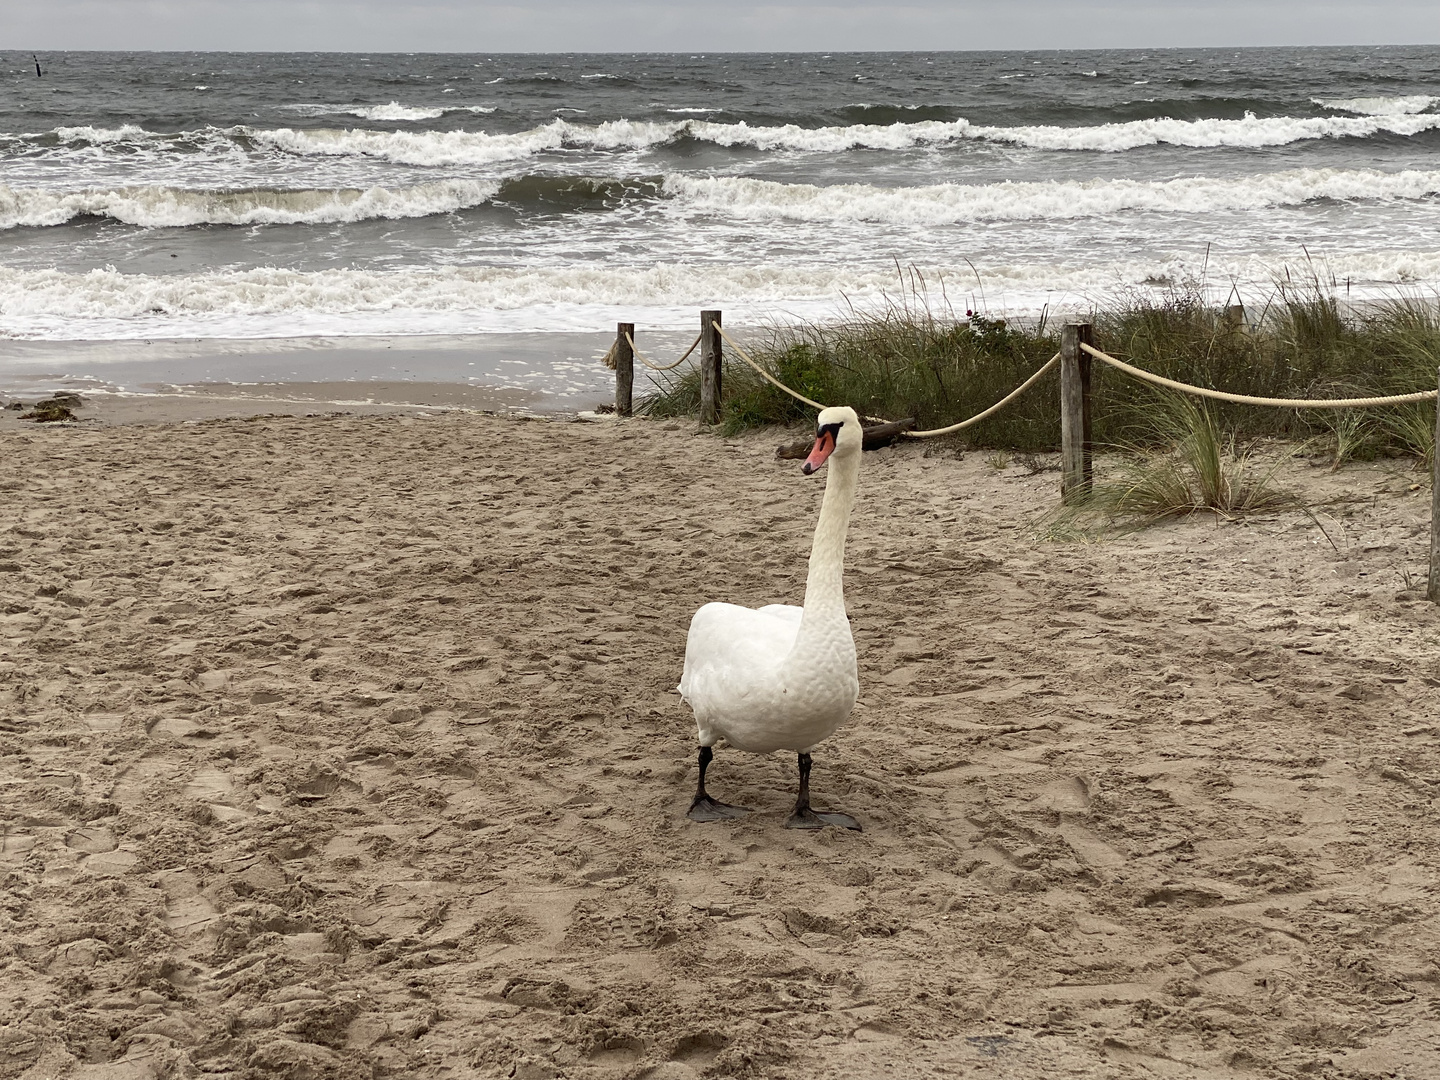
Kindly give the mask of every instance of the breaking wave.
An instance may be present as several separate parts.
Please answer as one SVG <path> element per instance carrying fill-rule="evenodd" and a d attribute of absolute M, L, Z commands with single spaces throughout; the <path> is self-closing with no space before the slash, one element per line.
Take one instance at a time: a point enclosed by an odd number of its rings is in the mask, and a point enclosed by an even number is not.
<path fill-rule="evenodd" d="M 751 179 L 674 175 L 665 177 L 664 190 L 690 208 L 753 220 L 860 221 L 907 225 L 937 225 L 950 223 L 1080 218 L 1125 212 L 1198 213 L 1299 205 L 1318 200 L 1389 200 L 1418 199 L 1440 195 L 1440 171 L 1381 172 L 1373 170 L 1302 169 L 1228 179 L 1201 177 L 1161 181 L 1120 180 L 1012 182 L 982 185 L 944 184 L 910 188 L 891 188 L 863 185 L 785 184 Z"/>
<path fill-rule="evenodd" d="M 1310 99 L 1316 104 L 1328 109 L 1369 116 L 1406 116 L 1422 113 L 1440 102 L 1440 97 L 1424 95 L 1407 95 L 1395 97 L 1374 96 L 1339 99 Z"/>
<path fill-rule="evenodd" d="M 490 114 L 497 111 L 496 107 L 475 105 L 459 106 L 405 106 L 395 100 L 383 105 L 333 104 L 297 104 L 286 107 L 291 111 L 307 116 L 351 115 L 364 119 L 383 121 L 419 121 L 437 119 L 449 113 L 465 112 L 480 115 Z"/>
<path fill-rule="evenodd" d="M 1427 199 L 1440 195 L 1440 171 L 1408 170 L 1390 173 L 1366 169 L 1300 169 L 1230 178 L 1195 177 L 1161 181 L 1102 179 L 1083 181 L 1035 181 L 895 187 L 855 184 L 825 186 L 686 174 L 628 177 L 527 174 L 492 180 L 450 180 L 400 187 L 277 190 L 258 188 L 211 190 L 155 186 L 57 191 L 0 185 L 0 229 L 59 226 L 86 217 L 106 218 L 144 228 L 352 223 L 370 219 L 418 218 L 492 204 L 538 213 L 593 212 L 664 200 L 683 213 L 696 212 L 752 221 L 863 222 L 917 226 L 972 222 L 1069 220 L 1130 212 L 1192 214 L 1298 206 L 1323 200 L 1359 202 Z"/>
<path fill-rule="evenodd" d="M 60 192 L 0 185 L 0 229 L 59 226 L 81 217 L 102 217 L 145 228 L 183 227 L 201 225 L 319 224 L 347 223 L 376 218 L 401 219 L 447 213 L 481 204 L 492 198 L 501 185 L 493 181 L 450 180 L 398 189 L 387 188 L 315 190 L 199 190 L 154 186 Z"/>
<path fill-rule="evenodd" d="M 1116 152 L 1162 143 L 1188 147 L 1263 147 L 1321 138 L 1363 138 L 1386 132 L 1408 137 L 1440 126 L 1440 114 L 1357 117 L 1259 118 L 1250 113 L 1241 119 L 1177 120 L 1162 118 L 1092 126 L 987 127 L 960 120 L 807 128 L 794 125 L 763 127 L 692 120 L 673 122 L 616 121 L 590 126 L 559 120 L 520 133 L 492 135 L 478 132 L 387 132 L 360 130 L 275 130 L 254 132 L 255 140 L 297 154 L 370 156 L 410 165 L 484 164 L 567 148 L 602 150 L 644 150 L 687 138 L 726 147 L 743 146 L 761 150 L 834 153 L 857 149 L 897 150 L 975 140 L 1006 143 L 1035 149 Z"/>
<path fill-rule="evenodd" d="M 114 147 L 171 143 L 178 152 L 234 152 L 237 146 L 252 146 L 300 156 L 368 158 L 412 166 L 487 165 L 560 150 L 641 151 L 689 140 L 721 146 L 785 152 L 838 153 L 853 150 L 902 150 L 977 140 L 1044 150 L 1118 152 L 1160 144 L 1188 147 L 1269 147 L 1316 139 L 1365 138 L 1387 134 L 1407 137 L 1440 128 L 1440 113 L 1394 111 L 1361 116 L 1259 117 L 1250 112 L 1238 119 L 1193 119 L 1153 118 L 1087 126 L 982 126 L 963 118 L 820 127 L 794 125 L 761 126 L 690 119 L 670 121 L 611 121 L 590 126 L 561 118 L 520 132 L 377 130 L 361 128 L 270 129 L 246 127 L 163 134 L 128 125 L 117 128 L 63 127 L 45 136 L 0 136 L 0 141 Z"/>

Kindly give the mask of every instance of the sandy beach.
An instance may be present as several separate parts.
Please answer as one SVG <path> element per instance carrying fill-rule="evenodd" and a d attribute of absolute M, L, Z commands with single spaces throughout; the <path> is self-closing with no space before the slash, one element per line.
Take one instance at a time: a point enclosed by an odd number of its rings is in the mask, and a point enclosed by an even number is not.
<path fill-rule="evenodd" d="M 1204 516 L 1097 543 L 1044 540 L 1058 478 L 988 454 L 911 444 L 866 455 L 848 549 L 847 598 L 860 656 L 861 700 L 851 725 L 815 752 L 815 804 L 849 810 L 866 831 L 802 834 L 782 828 L 794 796 L 794 759 L 717 752 L 711 791 L 758 812 L 740 821 L 700 826 L 683 817 L 695 780 L 693 721 L 676 693 L 689 617 L 702 602 L 799 603 L 822 484 L 773 452 L 793 431 L 726 440 L 684 424 L 442 413 L 35 426 L 7 419 L 0 444 L 0 1078 L 122 1080 L 180 1077 L 792 1078 L 1433 1077 L 1440 1054 L 1439 611 L 1423 599 L 1430 491 L 1403 459 L 1329 470 L 1295 458 L 1278 475 L 1312 507 L 1228 525 Z"/>

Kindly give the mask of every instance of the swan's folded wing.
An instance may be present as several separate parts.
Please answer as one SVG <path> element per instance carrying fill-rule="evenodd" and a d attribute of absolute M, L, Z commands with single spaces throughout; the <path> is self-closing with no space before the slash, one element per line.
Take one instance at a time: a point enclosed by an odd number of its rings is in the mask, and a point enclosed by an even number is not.
<path fill-rule="evenodd" d="M 797 629 L 804 615 L 804 609 L 797 605 L 767 605 L 757 609 L 758 613 L 771 615 L 789 622 L 793 622 Z"/>
<path fill-rule="evenodd" d="M 800 625 L 801 608 L 773 605 L 758 610 L 725 603 L 711 603 L 702 607 L 693 618 L 687 640 L 685 664 L 680 686 L 680 693 L 695 707 L 710 694 L 719 693 L 743 697 L 747 687 L 774 669 L 793 647 Z"/>

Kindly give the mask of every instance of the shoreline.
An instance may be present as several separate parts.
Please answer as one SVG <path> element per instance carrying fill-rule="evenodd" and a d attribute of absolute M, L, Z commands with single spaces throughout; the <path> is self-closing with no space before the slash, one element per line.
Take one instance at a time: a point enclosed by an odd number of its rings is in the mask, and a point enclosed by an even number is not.
<path fill-rule="evenodd" d="M 82 401 L 73 421 L 39 423 L 21 419 L 21 410 L 0 407 L 0 433 L 38 427 L 145 424 L 157 425 L 272 416 L 307 417 L 321 415 L 434 415 L 449 411 L 526 415 L 561 414 L 573 410 L 546 408 L 523 393 L 492 388 L 425 383 L 400 384 L 278 383 L 241 386 L 226 384 L 199 384 L 175 393 L 146 393 L 80 392 Z M 31 407 L 40 397 L 10 398 Z M 361 386 L 369 393 L 365 399 L 348 396 Z"/>
<path fill-rule="evenodd" d="M 321 406 L 358 413 L 452 408 L 501 412 L 574 413 L 613 400 L 614 376 L 599 360 L 613 340 L 613 332 L 515 334 L 233 339 L 70 340 L 0 340 L 0 401 L 20 401 L 28 406 L 61 390 L 81 394 L 89 408 L 79 418 L 116 422 L 156 419 L 161 421 L 248 415 L 258 411 L 300 413 Z M 650 332 L 644 339 L 650 349 L 683 351 L 691 339 L 682 333 Z M 0 409 L 0 424 L 7 425 L 16 414 Z M 637 392 L 644 384 L 644 371 L 637 371 Z"/>

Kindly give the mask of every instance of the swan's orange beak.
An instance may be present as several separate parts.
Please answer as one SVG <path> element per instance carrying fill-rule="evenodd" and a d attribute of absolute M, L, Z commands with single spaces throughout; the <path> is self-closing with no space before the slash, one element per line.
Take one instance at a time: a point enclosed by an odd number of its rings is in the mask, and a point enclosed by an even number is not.
<path fill-rule="evenodd" d="M 813 474 L 822 466 L 835 450 L 835 432 L 828 428 L 820 432 L 810 454 L 805 461 L 802 467 L 802 473 L 806 475 Z"/>

